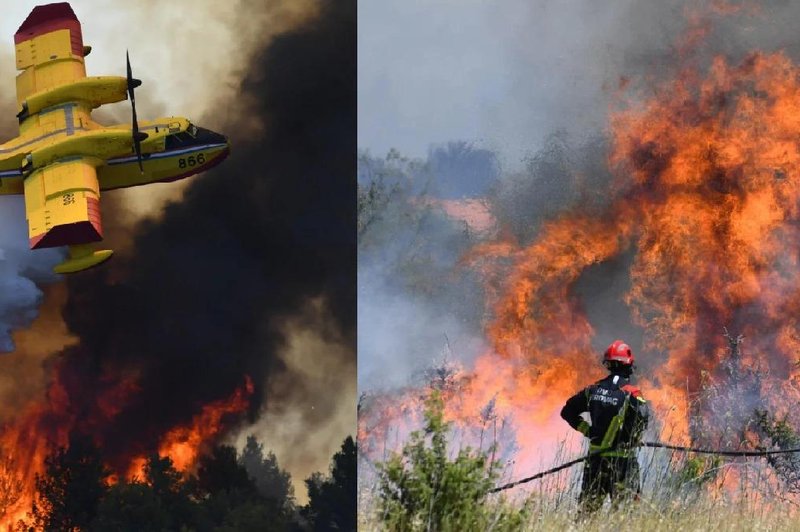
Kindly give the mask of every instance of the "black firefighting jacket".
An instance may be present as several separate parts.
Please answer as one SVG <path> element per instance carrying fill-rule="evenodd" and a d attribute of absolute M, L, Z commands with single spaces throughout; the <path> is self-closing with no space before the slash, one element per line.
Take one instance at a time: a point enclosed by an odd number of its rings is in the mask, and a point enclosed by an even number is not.
<path fill-rule="evenodd" d="M 635 445 L 637 444 L 649 420 L 649 414 L 646 402 L 638 388 L 629 383 L 629 379 L 620 375 L 610 374 L 605 378 L 589 386 L 568 399 L 561 412 L 561 416 L 571 427 L 590 437 L 590 450 L 609 449 L 600 453 L 603 456 L 631 456 Z M 580 414 L 589 412 L 589 424 Z"/>

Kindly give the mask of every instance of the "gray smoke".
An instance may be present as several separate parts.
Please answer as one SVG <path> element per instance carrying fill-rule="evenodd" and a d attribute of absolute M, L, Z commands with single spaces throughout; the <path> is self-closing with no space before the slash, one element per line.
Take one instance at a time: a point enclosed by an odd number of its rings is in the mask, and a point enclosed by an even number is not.
<path fill-rule="evenodd" d="M 496 167 L 493 153 L 483 150 L 475 150 L 464 144 L 431 149 L 428 160 L 406 160 L 393 153 L 383 159 L 364 154 L 359 160 L 358 339 L 359 365 L 359 388 L 364 389 L 391 387 L 406 384 L 411 376 L 419 373 L 444 356 L 455 356 L 460 360 L 470 360 L 486 348 L 479 333 L 482 308 L 482 287 L 466 269 L 457 267 L 459 259 L 478 240 L 468 226 L 447 215 L 443 209 L 432 201 L 452 192 L 454 170 L 463 169 L 465 161 L 481 171 L 471 172 L 470 188 L 495 180 Z"/>
<path fill-rule="evenodd" d="M 497 151 L 508 168 L 516 169 L 521 159 L 539 149 L 554 131 L 563 130 L 575 138 L 603 133 L 607 125 L 608 111 L 622 78 L 664 76 L 676 65 L 677 39 L 688 28 L 687 13 L 707 14 L 704 19 L 713 23 L 710 34 L 702 41 L 699 59 L 704 60 L 720 52 L 734 59 L 755 48 L 767 51 L 784 50 L 796 59 L 800 54 L 796 22 L 800 17 L 800 4 L 785 1 L 751 3 L 728 2 L 740 11 L 729 15 L 714 14 L 713 6 L 722 6 L 720 1 L 690 2 L 686 0 L 605 3 L 588 0 L 569 2 L 514 0 L 498 3 L 469 0 L 459 2 L 457 10 L 449 0 L 436 0 L 423 3 L 389 0 L 382 2 L 362 2 L 359 12 L 359 147 L 382 153 L 393 147 L 408 155 L 423 156 L 429 144 L 461 139 L 482 144 Z"/>
<path fill-rule="evenodd" d="M 62 258 L 62 251 L 58 249 L 50 249 L 33 252 L 28 249 L 27 232 L 23 202 L 20 197 L 4 196 L 0 198 L 0 223 L 3 228 L 0 232 L 0 351 L 5 353 L 12 352 L 15 347 L 11 334 L 14 330 L 29 326 L 36 317 L 44 294 L 38 285 L 56 281 L 58 277 L 50 271 Z"/>

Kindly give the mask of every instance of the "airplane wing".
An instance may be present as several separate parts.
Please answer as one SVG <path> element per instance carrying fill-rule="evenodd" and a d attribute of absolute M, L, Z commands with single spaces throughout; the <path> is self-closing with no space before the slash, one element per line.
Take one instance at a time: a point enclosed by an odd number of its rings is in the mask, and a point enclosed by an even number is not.
<path fill-rule="evenodd" d="M 102 232 L 99 201 L 99 188 L 94 159 L 81 157 L 68 161 L 49 164 L 32 172 L 24 181 L 24 191 L 26 215 L 28 221 L 30 245 L 32 249 L 59 246 L 70 244 L 84 244 L 102 240 Z"/>
<path fill-rule="evenodd" d="M 20 113 L 24 103 L 29 96 L 66 84 L 74 82 L 86 77 L 84 59 L 90 47 L 84 48 L 80 23 L 69 4 L 65 2 L 35 7 L 20 27 L 14 36 L 16 52 L 16 68 L 24 71 L 17 76 L 17 97 Z"/>

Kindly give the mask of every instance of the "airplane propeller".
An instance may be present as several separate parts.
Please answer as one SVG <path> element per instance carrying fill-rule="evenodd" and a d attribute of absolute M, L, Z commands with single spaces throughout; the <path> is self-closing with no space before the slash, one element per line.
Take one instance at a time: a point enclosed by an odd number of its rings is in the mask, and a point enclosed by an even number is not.
<path fill-rule="evenodd" d="M 135 102 L 134 89 L 142 84 L 141 80 L 133 78 L 132 71 L 128 51 L 126 51 L 127 83 L 127 89 L 132 108 L 132 129 L 133 143 L 139 166 L 141 173 L 143 173 L 143 168 L 141 148 L 141 142 L 149 137 L 146 133 L 139 131 Z"/>

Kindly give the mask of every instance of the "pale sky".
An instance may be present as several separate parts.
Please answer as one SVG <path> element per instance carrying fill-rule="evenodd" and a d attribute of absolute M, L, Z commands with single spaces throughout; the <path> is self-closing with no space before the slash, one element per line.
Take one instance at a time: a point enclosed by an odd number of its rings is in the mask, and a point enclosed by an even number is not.
<path fill-rule="evenodd" d="M 358 0 L 358 88 L 359 94 L 358 147 L 381 157 L 392 146 L 407 155 L 424 157 L 430 144 L 462 139 L 496 150 L 507 165 L 539 147 L 543 138 L 559 129 L 577 136 L 594 134 L 605 129 L 611 94 L 617 89 L 621 76 L 631 77 L 656 75 L 675 63 L 675 46 L 686 27 L 688 11 L 713 19 L 713 37 L 707 37 L 700 47 L 711 53 L 724 52 L 734 57 L 751 50 L 782 50 L 800 59 L 796 22 L 800 16 L 800 2 L 758 2 L 757 9 L 724 16 L 714 11 L 715 0 L 660 0 L 656 2 L 576 0 Z"/>
<path fill-rule="evenodd" d="M 674 37 L 673 29 L 662 23 L 666 17 L 674 28 L 675 16 L 664 17 L 652 12 L 674 10 L 675 0 L 644 9 L 632 0 L 623 0 L 610 4 L 588 0 L 506 0 L 500 3 L 486 0 L 360 0 L 359 5 L 359 85 L 358 147 L 382 156 L 391 146 L 410 156 L 424 156 L 430 144 L 463 139 L 496 150 L 512 162 L 540 145 L 543 138 L 559 128 L 581 136 L 604 128 L 610 91 L 615 87 L 624 68 L 638 52 L 663 49 Z"/>

